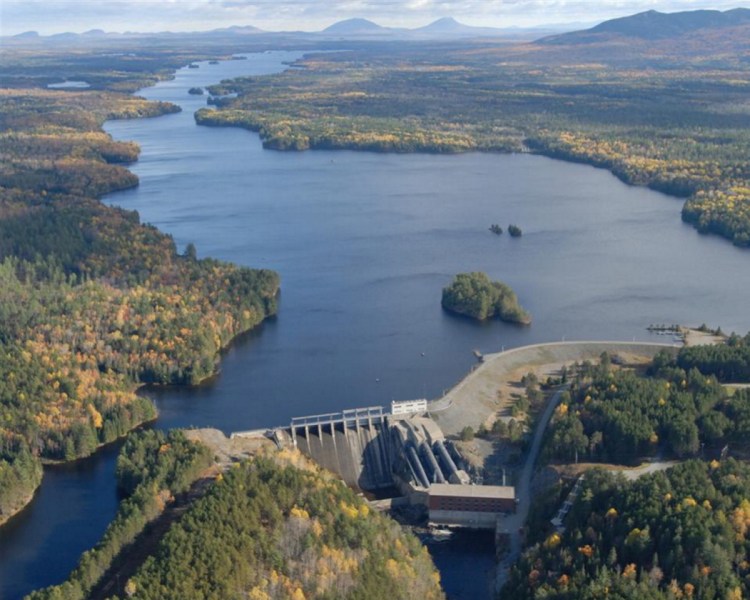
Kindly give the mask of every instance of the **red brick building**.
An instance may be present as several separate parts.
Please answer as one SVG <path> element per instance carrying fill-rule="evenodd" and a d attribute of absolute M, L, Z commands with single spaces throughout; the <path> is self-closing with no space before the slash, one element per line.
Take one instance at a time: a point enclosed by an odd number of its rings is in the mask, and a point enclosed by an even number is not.
<path fill-rule="evenodd" d="M 431 484 L 428 494 L 429 521 L 436 524 L 455 525 L 483 528 L 494 528 L 497 518 L 502 515 L 515 512 L 516 508 L 515 488 L 510 486 L 457 485 L 447 484 Z"/>

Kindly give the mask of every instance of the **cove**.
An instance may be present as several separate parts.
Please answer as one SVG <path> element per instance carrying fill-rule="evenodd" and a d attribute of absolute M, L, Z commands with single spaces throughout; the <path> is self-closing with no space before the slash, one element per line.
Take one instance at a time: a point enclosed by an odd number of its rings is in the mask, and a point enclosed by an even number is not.
<path fill-rule="evenodd" d="M 146 97 L 180 103 L 184 112 L 151 119 L 109 122 L 105 127 L 116 139 L 136 141 L 143 149 L 139 162 L 132 167 L 142 182 L 138 188 L 108 196 L 106 202 L 139 211 L 142 219 L 173 235 L 180 250 L 193 241 L 200 255 L 278 270 L 283 280 L 279 316 L 236 342 L 225 355 L 218 378 L 202 387 L 147 390 L 161 412 L 156 427 L 211 426 L 227 431 L 283 424 L 292 417 L 371 405 L 387 405 L 391 400 L 438 396 L 467 372 L 475 360 L 472 353 L 560 339 L 654 339 L 644 329 L 650 322 L 721 325 L 724 330 L 750 331 L 750 316 L 743 305 L 750 292 L 750 254 L 718 238 L 702 236 L 679 220 L 681 201 L 646 189 L 627 186 L 606 171 L 531 155 L 397 155 L 343 151 L 290 153 L 263 150 L 257 135 L 240 129 L 196 127 L 192 113 L 205 105 L 206 96 L 191 96 L 186 91 L 230 77 L 278 72 L 301 53 L 274 52 L 248 55 L 248 59 L 179 70 L 175 78 L 140 92 Z M 31 507 L 0 532 L 0 599 L 14 600 L 34 588 L 62 581 L 83 551 L 96 543 L 116 510 L 114 471 L 115 447 L 70 467 L 48 469 L 41 489 Z M 457 272 L 480 270 L 511 285 L 535 319 L 531 327 L 521 328 L 496 321 L 480 324 L 442 312 L 439 293 Z M 436 555 L 447 591 L 454 597 L 480 597 L 484 582 L 466 576 L 446 544 Z M 490 234 L 491 223 L 520 225 L 525 235 L 518 239 Z M 492 563 L 490 552 L 471 557 L 479 570 Z"/>

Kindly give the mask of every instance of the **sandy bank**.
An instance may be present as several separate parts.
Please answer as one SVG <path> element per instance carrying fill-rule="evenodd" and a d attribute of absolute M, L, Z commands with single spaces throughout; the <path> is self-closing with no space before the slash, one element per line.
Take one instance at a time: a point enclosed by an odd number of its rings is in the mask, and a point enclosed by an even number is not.
<path fill-rule="evenodd" d="M 645 363 L 661 350 L 677 352 L 679 345 L 638 342 L 558 342 L 521 347 L 494 354 L 485 355 L 483 363 L 477 365 L 472 372 L 441 398 L 430 402 L 429 411 L 446 435 L 457 435 L 466 425 L 476 429 L 482 423 L 491 423 L 499 412 L 510 407 L 513 393 L 522 391 L 519 385 L 520 377 L 529 372 L 535 372 L 541 381 L 548 376 L 558 374 L 563 366 L 586 360 L 595 360 L 604 352 L 620 358 L 623 363 L 632 364 Z"/>

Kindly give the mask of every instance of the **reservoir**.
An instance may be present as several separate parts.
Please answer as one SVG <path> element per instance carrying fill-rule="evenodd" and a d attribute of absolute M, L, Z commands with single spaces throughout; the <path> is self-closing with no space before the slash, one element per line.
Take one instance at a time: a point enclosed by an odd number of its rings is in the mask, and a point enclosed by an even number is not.
<path fill-rule="evenodd" d="M 402 155 L 336 151 L 289 153 L 264 150 L 257 135 L 242 129 L 196 127 L 192 114 L 206 104 L 206 96 L 189 95 L 187 91 L 230 77 L 276 73 L 301 53 L 275 52 L 178 71 L 176 78 L 143 91 L 145 97 L 181 104 L 183 112 L 151 119 L 109 122 L 105 129 L 116 139 L 137 141 L 143 153 L 132 168 L 142 182 L 138 188 L 108 196 L 106 202 L 139 212 L 142 219 L 173 235 L 180 252 L 191 241 L 200 255 L 279 271 L 283 283 L 279 314 L 227 350 L 217 379 L 199 388 L 147 390 L 161 412 L 156 427 L 209 426 L 228 431 L 284 424 L 292 417 L 439 395 L 467 372 L 475 360 L 473 350 L 488 352 L 532 343 L 568 339 L 665 341 L 644 330 L 651 323 L 707 324 L 744 333 L 750 329 L 750 316 L 744 303 L 750 295 L 750 254 L 719 238 L 703 236 L 680 221 L 681 201 L 646 189 L 627 186 L 606 171 L 531 155 Z M 117 448 L 110 448 L 78 464 L 48 469 L 33 505 L 0 531 L 0 600 L 15 600 L 32 589 L 61 581 L 75 565 L 80 553 L 95 544 L 117 508 L 113 471 Z M 482 324 L 445 314 L 440 307 L 441 290 L 457 272 L 482 271 L 511 285 L 535 320 L 529 328 L 494 321 Z M 483 582 L 469 576 L 451 560 L 451 547 L 445 544 L 435 555 L 448 593 L 457 598 L 481 598 Z M 492 223 L 521 226 L 523 237 L 495 236 L 487 230 Z M 471 556 L 471 564 L 483 569 L 492 566 L 491 550 Z M 468 552 L 460 541 L 455 553 Z"/>

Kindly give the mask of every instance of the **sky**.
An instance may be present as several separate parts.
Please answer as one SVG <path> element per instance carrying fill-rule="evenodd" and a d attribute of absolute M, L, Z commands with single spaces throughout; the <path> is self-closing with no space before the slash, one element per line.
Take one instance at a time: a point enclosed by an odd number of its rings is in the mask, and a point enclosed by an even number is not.
<path fill-rule="evenodd" d="M 69 31 L 80 32 L 92 29 L 121 32 L 126 31 L 197 31 L 237 25 L 252 25 L 267 30 L 319 30 L 339 20 L 356 17 L 367 18 L 385 26 L 419 27 L 441 17 L 451 16 L 468 25 L 503 27 L 528 27 L 551 24 L 572 23 L 594 23 L 651 9 L 668 12 L 709 8 L 723 10 L 743 5 L 741 0 L 726 1 L 722 0 L 0 0 L 0 35 L 10 35 L 33 30 L 45 35 Z"/>

